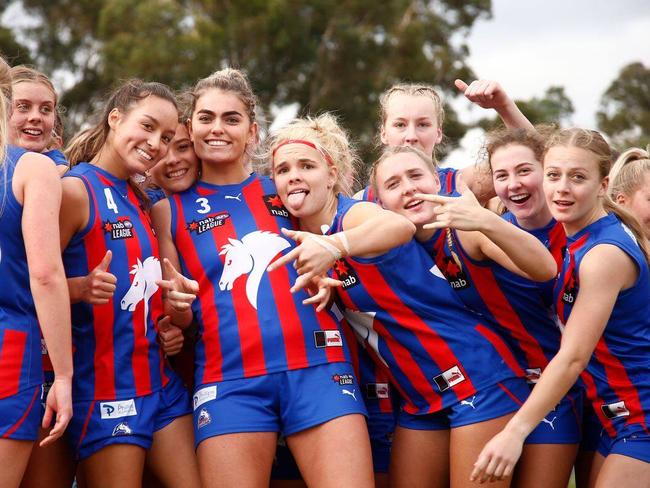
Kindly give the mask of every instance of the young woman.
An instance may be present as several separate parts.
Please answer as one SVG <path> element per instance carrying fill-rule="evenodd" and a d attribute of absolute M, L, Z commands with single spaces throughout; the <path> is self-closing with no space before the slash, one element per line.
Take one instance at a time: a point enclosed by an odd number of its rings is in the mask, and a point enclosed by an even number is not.
<path fill-rule="evenodd" d="M 615 202 L 627 208 L 637 219 L 642 226 L 646 237 L 650 240 L 650 155 L 647 149 L 631 148 L 620 155 L 610 171 L 608 193 Z"/>
<path fill-rule="evenodd" d="M 56 411 L 56 422 L 40 445 L 49 445 L 62 435 L 72 415 L 71 389 L 72 371 L 72 356 L 70 344 L 70 324 L 69 299 L 58 242 L 58 216 L 61 199 L 61 189 L 58 175 L 51 161 L 41 155 L 13 146 L 7 147 L 8 137 L 7 120 L 11 105 L 11 79 L 8 65 L 0 57 L 0 159 L 2 163 L 0 189 L 0 277 L 5 284 L 0 291 L 0 308 L 2 315 L 0 326 L 0 456 L 0 486 L 18 486 L 25 470 L 33 443 L 37 439 L 39 423 L 48 428 Z M 49 351 L 54 373 L 53 383 L 46 400 L 44 417 L 38 405 L 38 399 L 43 381 L 39 322 Z"/>
<path fill-rule="evenodd" d="M 305 292 L 291 293 L 290 288 L 297 275 L 293 266 L 283 266 L 271 273 L 265 270 L 273 259 L 292 245 L 281 234 L 281 227 L 291 227 L 290 217 L 279 198 L 271 180 L 248 172 L 244 166 L 256 140 L 255 97 L 245 76 L 237 70 L 225 69 L 199 81 L 194 88 L 190 135 L 202 166 L 201 180 L 193 187 L 155 205 L 153 215 L 162 254 L 200 284 L 197 300 L 192 304 L 200 332 L 196 350 L 194 409 L 195 438 L 203 486 L 268 486 L 278 432 L 284 434 L 306 482 L 311 486 L 371 486 L 373 481 L 363 404 L 355 393 L 358 389 L 335 316 L 302 302 L 310 298 Z M 185 326 L 191 319 L 191 311 L 174 312 L 173 322 Z M 184 289 L 191 296 L 194 290 L 187 285 Z M 180 293 L 171 298 L 185 298 Z"/>
<path fill-rule="evenodd" d="M 140 486 L 145 462 L 165 485 L 194 486 L 200 482 L 193 451 L 189 399 L 179 379 L 166 365 L 156 338 L 156 321 L 163 310 L 158 284 L 161 277 L 157 242 L 138 189 L 130 180 L 134 175 L 144 173 L 165 155 L 176 130 L 178 115 L 174 96 L 165 85 L 134 80 L 123 84 L 109 98 L 98 124 L 75 137 L 66 150 L 72 167 L 63 180 L 61 235 L 64 261 L 69 279 L 73 309 L 73 340 L 75 345 L 74 414 L 70 427 L 70 437 L 86 481 L 91 486 Z M 99 273 L 105 280 L 94 280 Z"/>
<path fill-rule="evenodd" d="M 62 123 L 58 110 L 58 95 L 50 79 L 44 74 L 30 67 L 19 65 L 11 68 L 13 95 L 13 110 L 9 121 L 10 131 L 10 143 L 33 152 L 43 153 L 55 162 L 61 175 L 67 170 L 67 160 L 60 150 L 62 139 Z"/>
<path fill-rule="evenodd" d="M 486 445 L 478 458 L 472 477 L 481 481 L 499 479 L 509 476 L 520 454 L 524 440 L 542 418 L 547 415 L 580 376 L 593 407 L 604 428 L 592 470 L 591 486 L 638 486 L 640 480 L 650 479 L 650 436 L 649 431 L 650 371 L 647 359 L 650 353 L 650 305 L 647 299 L 650 289 L 647 258 L 648 244 L 636 220 L 607 197 L 607 177 L 611 163 L 611 150 L 598 132 L 579 129 L 561 130 L 549 140 L 544 158 L 544 187 L 547 203 L 554 217 L 563 224 L 567 234 L 568 246 L 562 269 L 555 287 L 555 304 L 564 330 L 560 350 L 549 363 L 527 401 L 504 429 Z"/>
<path fill-rule="evenodd" d="M 408 145 L 419 149 L 436 160 L 435 155 L 436 145 L 440 144 L 443 137 L 444 107 L 440 96 L 433 86 L 425 84 L 411 84 L 401 83 L 391 87 L 380 96 L 380 117 L 379 130 L 381 143 L 390 146 Z M 497 82 L 488 80 L 475 80 L 469 86 L 461 80 L 456 80 L 455 85 L 469 100 L 485 109 L 494 109 L 499 115 L 506 126 L 510 128 L 528 128 L 533 127 Z M 440 195 L 458 195 L 456 188 L 460 177 L 467 184 L 481 203 L 487 202 L 494 194 L 489 171 L 480 166 L 468 166 L 460 170 L 450 168 L 438 169 L 441 186 Z M 375 201 L 376 197 L 369 185 L 363 193 L 363 200 Z"/>
<path fill-rule="evenodd" d="M 486 439 L 501 428 L 527 394 L 526 382 L 515 376 L 524 374 L 511 356 L 506 363 L 502 358 L 507 346 L 477 317 L 470 314 L 453 292 L 424 249 L 412 240 L 404 241 L 403 227 L 412 233 L 414 228 L 405 218 L 367 202 L 360 202 L 337 195 L 336 176 L 346 173 L 336 169 L 338 159 L 324 135 L 335 130 L 325 116 L 312 120 L 298 120 L 275 134 L 270 145 L 273 156 L 273 172 L 279 194 L 288 210 L 299 219 L 301 232 L 290 234 L 302 244 L 277 262 L 295 259 L 300 278 L 297 287 L 310 277 L 333 265 L 333 276 L 344 283 L 337 292 L 346 310 L 346 319 L 364 334 L 376 360 L 389 370 L 390 378 L 404 400 L 393 447 L 389 477 L 393 486 L 459 486 L 469 476 L 477 439 Z M 492 365 L 488 372 L 484 364 Z"/>

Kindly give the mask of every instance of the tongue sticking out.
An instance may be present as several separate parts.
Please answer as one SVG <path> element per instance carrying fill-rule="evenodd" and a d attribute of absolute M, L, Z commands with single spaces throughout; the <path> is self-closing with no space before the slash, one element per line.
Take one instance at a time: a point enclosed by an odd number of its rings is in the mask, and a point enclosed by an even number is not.
<path fill-rule="evenodd" d="M 288 203 L 291 207 L 296 208 L 300 208 L 304 202 L 306 196 L 306 192 L 299 192 L 295 193 L 292 193 L 287 196 Z"/>

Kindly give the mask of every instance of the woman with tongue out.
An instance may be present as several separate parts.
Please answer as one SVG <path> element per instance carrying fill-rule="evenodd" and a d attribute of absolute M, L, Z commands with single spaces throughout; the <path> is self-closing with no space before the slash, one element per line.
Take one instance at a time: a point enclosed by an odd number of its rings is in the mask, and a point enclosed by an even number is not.
<path fill-rule="evenodd" d="M 340 147 L 331 135 L 341 131 L 328 115 L 312 119 L 298 119 L 273 135 L 269 144 L 273 167 L 272 172 L 281 198 L 288 210 L 299 219 L 300 231 L 285 231 L 300 243 L 296 249 L 271 265 L 271 269 L 294 260 L 300 277 L 294 288 L 298 288 L 311 276 L 331 267 L 333 276 L 344 284 L 336 290 L 347 320 L 364 341 L 374 359 L 388 374 L 404 401 L 399 416 L 389 473 L 392 486 L 458 486 L 466 481 L 471 471 L 471 463 L 478 453 L 478 439 L 488 439 L 503 426 L 528 393 L 523 371 L 507 352 L 506 344 L 475 315 L 470 313 L 453 291 L 423 247 L 411 238 L 415 226 L 405 218 L 371 203 L 353 200 L 339 193 L 349 171 L 340 158 Z M 539 274 L 544 280 L 555 273 L 555 262 L 537 240 L 514 228 L 511 236 L 522 239 L 520 253 L 536 258 Z M 414 198 L 412 189 L 401 205 L 418 214 L 423 207 L 430 211 L 431 204 Z M 402 147 L 391 149 L 399 156 L 428 158 L 415 148 Z M 409 167 L 408 175 L 417 180 L 424 176 L 423 168 Z M 394 169 L 402 165 L 397 160 L 383 165 L 381 159 L 379 165 Z M 438 189 L 434 183 L 421 189 L 432 192 Z"/>
<path fill-rule="evenodd" d="M 289 264 L 267 272 L 268 264 L 293 246 L 280 231 L 293 225 L 271 179 L 247 171 L 246 165 L 257 137 L 256 98 L 245 75 L 236 69 L 223 69 L 199 81 L 191 92 L 193 99 L 189 133 L 202 166 L 201 178 L 194 186 L 160 202 L 151 210 L 162 253 L 200 285 L 192 310 L 174 317 L 174 322 L 183 325 L 195 316 L 199 329 L 196 356 L 194 403 L 195 442 L 203 486 L 268 486 L 279 432 L 284 435 L 307 484 L 315 486 L 348 486 L 371 487 L 373 483 L 369 444 L 364 418 L 365 410 L 336 317 L 331 312 L 318 310 L 304 291 L 289 292 L 298 274 Z M 313 194 L 295 192 L 295 204 L 307 206 Z"/>

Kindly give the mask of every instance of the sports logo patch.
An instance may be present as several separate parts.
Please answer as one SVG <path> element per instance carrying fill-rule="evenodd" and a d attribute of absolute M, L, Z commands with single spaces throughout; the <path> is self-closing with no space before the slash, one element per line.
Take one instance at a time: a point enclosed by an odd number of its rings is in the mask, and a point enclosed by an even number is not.
<path fill-rule="evenodd" d="M 460 261 L 450 256 L 443 256 L 443 266 L 441 270 L 453 289 L 458 290 L 465 289 L 470 286 L 469 281 L 461 266 Z"/>
<path fill-rule="evenodd" d="M 197 428 L 199 429 L 211 423 L 211 417 L 208 411 L 205 408 L 200 411 L 197 421 Z"/>
<path fill-rule="evenodd" d="M 122 422 L 115 426 L 115 427 L 112 432 L 112 436 L 125 436 L 132 435 L 132 430 L 128 425 L 126 422 Z"/>
<path fill-rule="evenodd" d="M 525 370 L 526 376 L 526 381 L 530 384 L 534 384 L 538 382 L 541 376 L 541 368 L 528 368 Z"/>
<path fill-rule="evenodd" d="M 630 414 L 629 410 L 627 409 L 624 401 L 620 401 L 612 404 L 606 405 L 607 404 L 601 405 L 601 409 L 605 416 L 610 419 L 614 418 L 619 417 L 629 416 Z"/>
<path fill-rule="evenodd" d="M 263 200 L 269 212 L 273 216 L 280 217 L 289 218 L 289 213 L 284 206 L 280 197 L 276 194 L 263 195 Z"/>
<path fill-rule="evenodd" d="M 196 410 L 200 406 L 205 403 L 212 400 L 216 399 L 217 393 L 217 385 L 212 385 L 214 386 L 205 387 L 199 390 L 194 394 L 193 399 L 193 409 Z"/>
<path fill-rule="evenodd" d="M 386 399 L 390 398 L 390 388 L 388 383 L 367 383 L 366 386 L 366 399 Z"/>
<path fill-rule="evenodd" d="M 572 305 L 575 301 L 577 295 L 578 289 L 578 285 L 577 280 L 575 276 L 572 271 L 572 273 L 562 291 L 562 301 L 567 304 Z"/>
<path fill-rule="evenodd" d="M 333 267 L 333 278 L 339 280 L 343 282 L 342 288 L 347 289 L 360 283 L 358 276 L 354 270 L 346 261 L 342 260 L 337 260 Z"/>
<path fill-rule="evenodd" d="M 322 331 L 314 331 L 314 340 L 316 348 L 335 347 L 342 347 L 343 343 L 342 339 L 341 332 L 337 330 L 326 330 Z"/>
<path fill-rule="evenodd" d="M 106 234 L 110 234 L 112 240 L 119 240 L 133 237 L 133 225 L 131 221 L 126 217 L 119 217 L 116 221 L 112 222 L 107 219 L 103 226 L 103 229 Z"/>
<path fill-rule="evenodd" d="M 349 374 L 336 374 L 332 376 L 332 380 L 340 385 L 350 385 L 354 384 L 354 379 L 353 375 Z"/>
<path fill-rule="evenodd" d="M 220 226 L 224 225 L 227 219 L 230 218 L 230 214 L 226 212 L 221 212 L 216 214 L 208 216 L 202 219 L 198 220 L 195 219 L 191 221 L 186 223 L 186 228 L 190 233 L 194 233 L 200 235 L 208 231 Z"/>
<path fill-rule="evenodd" d="M 436 384 L 441 392 L 446 390 L 460 383 L 465 380 L 465 378 L 458 366 L 455 366 L 434 377 L 433 379 Z"/>
<path fill-rule="evenodd" d="M 101 419 L 111 419 L 120 418 L 128 416 L 137 416 L 137 411 L 134 399 L 128 399 L 130 400 L 106 402 L 100 402 Z"/>

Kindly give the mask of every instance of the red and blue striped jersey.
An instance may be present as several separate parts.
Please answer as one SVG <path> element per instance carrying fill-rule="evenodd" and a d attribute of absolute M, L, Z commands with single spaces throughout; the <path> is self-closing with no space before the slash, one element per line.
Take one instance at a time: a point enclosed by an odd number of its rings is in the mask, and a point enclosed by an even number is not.
<path fill-rule="evenodd" d="M 281 234 L 281 228 L 294 228 L 294 224 L 278 196 L 273 183 L 269 178 L 253 174 L 240 184 L 216 186 L 201 181 L 186 191 L 169 198 L 171 210 L 171 232 L 180 258 L 183 274 L 199 283 L 200 292 L 192 307 L 199 326 L 199 339 L 196 346 L 196 385 L 225 380 L 256 376 L 333 362 L 349 361 L 349 356 L 336 319 L 330 311 L 316 312 L 314 306 L 301 304 L 309 296 L 302 291 L 293 294 L 289 291 L 298 275 L 290 264 L 269 273 L 265 269 L 279 255 L 290 251 L 295 243 Z"/>
<path fill-rule="evenodd" d="M 382 255 L 371 258 L 349 257 L 336 262 L 332 275 L 344 283 L 337 291 L 344 307 L 346 320 L 364 333 L 363 340 L 374 349 L 376 358 L 388 367 L 392 381 L 405 402 L 404 411 L 415 414 L 432 413 L 459 402 L 484 388 L 509 378 L 524 375 L 504 341 L 489 327 L 468 311 L 453 291 L 422 246 L 413 240 Z M 344 216 L 351 206 L 359 202 L 339 195 L 338 207 L 331 231 L 341 231 Z"/>
<path fill-rule="evenodd" d="M 16 199 L 12 189 L 12 181 L 15 170 L 21 158 L 27 151 L 15 146 L 8 146 L 4 162 L 5 168 L 0 171 L 1 176 L 4 172 L 5 178 L 0 178 L 0 235 L 0 316 L 0 398 L 6 398 L 26 389 L 33 388 L 42 383 L 43 379 L 40 334 L 35 308 L 30 288 L 29 272 L 22 230 L 22 217 L 23 207 Z"/>
<path fill-rule="evenodd" d="M 624 251 L 636 265 L 639 275 L 633 286 L 619 293 L 604 331 L 581 378 L 588 396 L 599 419 L 609 436 L 625 435 L 637 431 L 650 432 L 650 279 L 646 260 L 631 232 L 618 219 L 614 214 L 608 214 L 567 239 L 568 248 L 560 275 L 555 287 L 555 300 L 558 315 L 562 324 L 566 324 L 580 289 L 579 271 L 582 259 L 593 247 L 603 243 L 613 245 Z"/>
<path fill-rule="evenodd" d="M 497 325 L 495 331 L 504 339 L 524 370 L 530 383 L 536 383 L 542 371 L 559 349 L 561 333 L 557 325 L 552 299 L 553 279 L 545 283 L 538 283 L 515 274 L 491 260 L 475 260 L 464 249 L 455 230 L 451 229 L 440 229 L 429 240 L 421 244 L 433 258 L 455 292 L 468 308 L 489 319 L 488 324 Z M 559 267 L 566 244 L 566 236 L 562 225 L 553 220 L 547 226 L 529 232 L 539 239 L 553 254 Z M 503 217 L 514 225 L 518 225 L 512 213 Z"/>
<path fill-rule="evenodd" d="M 73 397 L 77 400 L 112 400 L 144 396 L 158 390 L 168 382 L 170 373 L 158 344 L 156 323 L 162 312 L 162 298 L 156 281 L 161 279 L 158 245 L 148 216 L 142 209 L 140 200 L 126 180 L 119 179 L 95 165 L 80 162 L 64 176 L 79 178 L 85 185 L 89 202 L 89 219 L 85 228 L 73 236 L 63 254 L 64 264 L 68 278 L 88 275 L 101 261 L 108 250 L 112 251 L 112 260 L 108 271 L 116 276 L 117 282 L 113 298 L 105 305 L 72 304 L 72 332 L 74 355 Z"/>
<path fill-rule="evenodd" d="M 438 168 L 437 170 L 440 181 L 441 187 L 439 194 L 445 196 L 460 196 L 460 194 L 456 188 L 456 176 L 459 170 L 451 168 Z M 363 191 L 361 200 L 376 203 L 378 200 L 374 190 L 371 186 L 366 186 Z"/>

